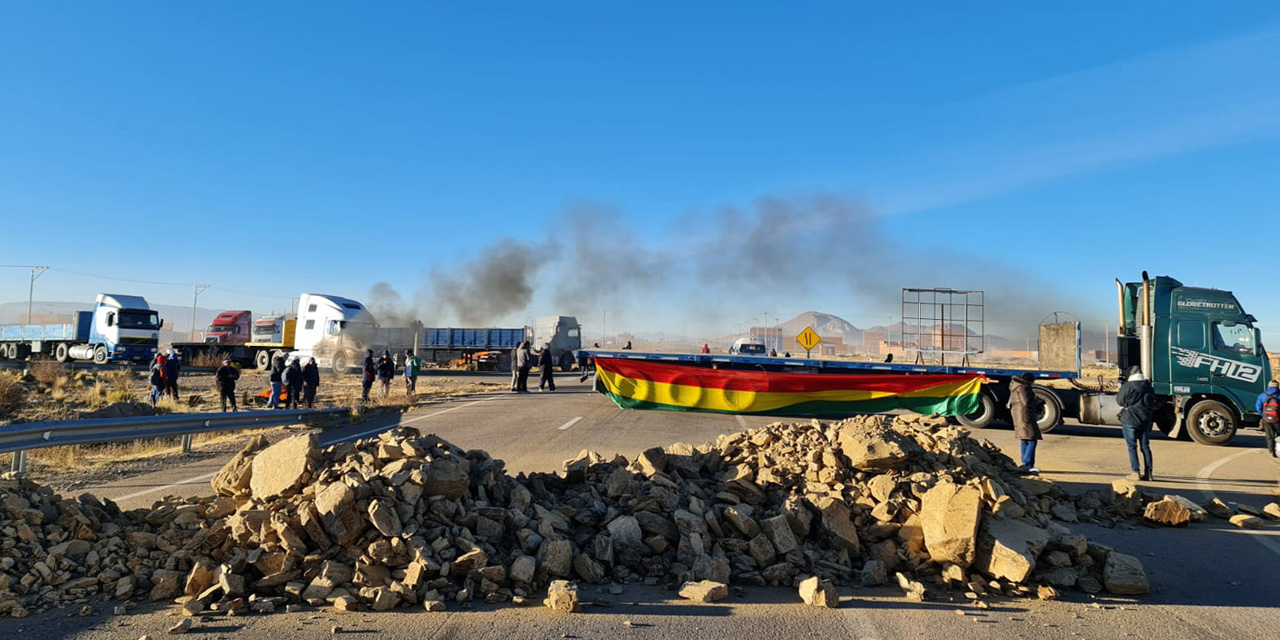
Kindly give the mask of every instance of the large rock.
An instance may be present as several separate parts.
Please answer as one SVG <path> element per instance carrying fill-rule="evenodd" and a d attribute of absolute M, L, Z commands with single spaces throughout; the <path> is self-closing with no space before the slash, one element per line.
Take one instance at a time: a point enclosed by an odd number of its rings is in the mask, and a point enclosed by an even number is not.
<path fill-rule="evenodd" d="M 1191 522 L 1203 522 L 1207 520 L 1209 514 L 1205 509 L 1191 500 L 1180 495 L 1166 495 L 1165 500 L 1172 501 L 1182 506 L 1188 510 Z"/>
<path fill-rule="evenodd" d="M 1051 535 L 1047 530 L 1015 520 L 1000 520 L 988 519 L 985 537 L 981 544 L 977 560 L 977 566 L 982 572 L 995 578 L 1008 580 L 1014 583 L 1024 583 L 1035 568 L 1037 557 L 1050 541 Z"/>
<path fill-rule="evenodd" d="M 925 545 L 933 561 L 937 563 L 953 563 L 962 567 L 969 567 L 976 558 L 978 528 L 982 509 L 982 491 L 975 487 L 944 482 L 936 485 L 923 495 L 920 518 L 925 540 Z"/>
<path fill-rule="evenodd" d="M 607 529 L 614 542 L 622 544 L 632 549 L 644 549 L 643 534 L 639 522 L 634 516 L 624 515 L 608 522 Z"/>
<path fill-rule="evenodd" d="M 1229 519 L 1235 515 L 1235 511 L 1228 505 L 1219 498 L 1214 498 L 1200 505 L 1208 514 L 1221 519 Z"/>
<path fill-rule="evenodd" d="M 660 447 L 654 447 L 643 452 L 639 455 L 633 464 L 633 468 L 642 473 L 647 477 L 651 477 L 666 470 L 667 462 L 667 457 L 665 451 Z"/>
<path fill-rule="evenodd" d="M 549 574 L 553 576 L 568 576 L 571 570 L 574 555 L 572 545 L 568 540 L 559 539 L 546 541 L 539 550 L 538 559 L 540 566 Z"/>
<path fill-rule="evenodd" d="M 796 549 L 798 545 L 796 538 L 789 524 L 785 515 L 779 515 L 759 521 L 759 525 L 762 532 L 773 544 L 778 554 L 786 554 Z"/>
<path fill-rule="evenodd" d="M 896 468 L 906 463 L 911 456 L 922 453 L 923 449 L 911 438 L 886 426 L 891 419 L 884 416 L 867 416 L 846 420 L 838 424 L 837 446 L 855 469 L 862 471 L 884 471 Z"/>
<path fill-rule="evenodd" d="M 266 501 L 281 497 L 287 497 L 296 493 L 303 484 L 309 480 L 312 466 L 317 455 L 317 440 L 315 434 L 303 434 L 283 440 L 269 447 L 255 456 L 252 463 L 250 486 L 252 496 L 257 500 Z"/>
<path fill-rule="evenodd" d="M 553 580 L 548 589 L 548 595 L 543 604 L 552 610 L 564 613 L 571 613 L 577 611 L 579 606 L 579 598 L 577 585 L 565 580 Z"/>
<path fill-rule="evenodd" d="M 728 595 L 728 589 L 725 583 L 708 580 L 684 582 L 679 590 L 679 596 L 696 602 L 709 603 L 725 599 Z"/>
<path fill-rule="evenodd" d="M 401 523 L 395 510 L 390 501 L 380 499 L 370 501 L 368 509 L 369 520 L 383 536 L 392 537 L 399 536 L 402 530 Z"/>
<path fill-rule="evenodd" d="M 1142 513 L 1142 502 L 1141 495 L 1136 485 L 1128 479 L 1118 479 L 1111 482 L 1113 506 L 1116 512 L 1121 516 L 1130 517 L 1136 516 Z"/>
<path fill-rule="evenodd" d="M 237 496 L 249 493 L 252 474 L 253 455 L 242 452 L 237 453 L 218 473 L 211 481 L 212 488 L 216 495 L 225 496 Z"/>
<path fill-rule="evenodd" d="M 834 608 L 839 608 L 839 595 L 831 581 L 821 579 L 817 576 L 812 576 L 801 581 L 799 587 L 799 595 L 807 605 Z"/>
<path fill-rule="evenodd" d="M 1144 513 L 1144 518 L 1149 521 L 1167 526 L 1183 526 L 1190 522 L 1192 518 L 1191 512 L 1187 507 L 1175 500 L 1165 497 L 1164 499 L 1147 504 Z"/>
<path fill-rule="evenodd" d="M 423 491 L 426 496 L 441 495 L 450 498 L 458 498 L 466 495 L 470 484 L 469 476 L 470 466 L 468 459 L 457 456 L 442 456 L 432 460 L 427 467 L 423 484 Z"/>
<path fill-rule="evenodd" d="M 1229 519 L 1230 523 L 1240 528 L 1261 529 L 1265 526 L 1262 519 L 1255 516 L 1242 513 L 1234 516 Z"/>
<path fill-rule="evenodd" d="M 1103 581 L 1106 588 L 1109 592 L 1119 595 L 1139 595 L 1148 593 L 1150 589 L 1147 577 L 1140 561 L 1135 557 L 1112 551 L 1107 556 L 1103 571 Z"/>
<path fill-rule="evenodd" d="M 850 509 L 843 501 L 827 496 L 821 496 L 816 499 L 814 504 L 822 514 L 822 534 L 827 543 L 837 549 L 845 550 L 852 554 L 858 554 L 861 548 L 857 530 L 852 520 L 852 513 Z"/>

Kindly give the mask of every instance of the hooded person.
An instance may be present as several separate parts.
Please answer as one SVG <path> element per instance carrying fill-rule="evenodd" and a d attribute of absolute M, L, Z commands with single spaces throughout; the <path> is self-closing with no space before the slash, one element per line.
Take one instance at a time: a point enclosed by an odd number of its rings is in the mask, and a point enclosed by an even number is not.
<path fill-rule="evenodd" d="M 365 357 L 363 361 L 361 370 L 362 378 L 362 401 L 367 402 L 369 398 L 370 391 L 376 378 L 377 372 L 376 364 L 374 358 L 374 353 L 372 349 L 367 349 Z"/>
<path fill-rule="evenodd" d="M 283 377 L 287 364 L 284 355 L 280 353 L 276 353 L 272 359 L 269 376 L 270 396 L 268 400 L 267 407 L 272 409 L 279 408 L 280 397 L 284 389 Z"/>
<path fill-rule="evenodd" d="M 538 362 L 540 369 L 540 378 L 539 387 L 540 391 L 544 391 L 548 390 L 552 392 L 556 391 L 553 372 L 555 364 L 554 358 L 549 343 L 544 343 L 543 347 L 538 353 Z"/>
<path fill-rule="evenodd" d="M 1153 387 L 1136 366 L 1130 369 L 1127 379 L 1121 386 L 1116 398 L 1117 404 L 1122 407 L 1119 415 L 1125 440 L 1129 455 L 1131 471 L 1129 478 L 1151 481 L 1153 460 L 1149 442 L 1156 403 Z M 1143 467 L 1139 467 L 1138 450 L 1141 450 Z"/>
<path fill-rule="evenodd" d="M 1280 432 L 1280 381 L 1272 380 L 1266 389 L 1258 397 L 1256 401 L 1256 411 L 1260 417 L 1260 425 L 1263 429 L 1269 454 L 1273 457 L 1277 457 L 1276 440 Z"/>
<path fill-rule="evenodd" d="M 317 362 L 315 358 L 311 357 L 302 369 L 302 378 L 303 400 L 308 408 L 313 408 L 317 390 L 320 383 L 320 375 Z"/>
<path fill-rule="evenodd" d="M 288 409 L 297 409 L 300 405 L 300 399 L 303 381 L 303 374 L 299 358 L 295 356 L 291 358 L 282 375 L 282 382 L 284 386 L 286 395 L 285 406 Z"/>
<path fill-rule="evenodd" d="M 151 387 L 150 396 L 152 405 L 155 405 L 164 393 L 166 386 L 164 376 L 165 358 L 163 354 L 158 354 L 150 368 L 149 383 Z"/>
<path fill-rule="evenodd" d="M 1021 470 L 1026 473 L 1039 474 L 1039 469 L 1034 465 L 1038 441 L 1043 438 L 1037 420 L 1042 401 L 1037 400 L 1032 390 L 1035 376 L 1029 372 L 1011 378 L 1009 387 L 1010 393 L 1008 405 L 1014 426 L 1014 432 L 1021 444 Z"/>
<path fill-rule="evenodd" d="M 232 412 L 238 411 L 235 394 L 236 390 L 236 382 L 240 375 L 239 370 L 233 366 L 230 358 L 224 358 L 221 365 L 215 372 L 215 385 L 219 394 L 222 412 L 227 412 L 228 403 Z"/>

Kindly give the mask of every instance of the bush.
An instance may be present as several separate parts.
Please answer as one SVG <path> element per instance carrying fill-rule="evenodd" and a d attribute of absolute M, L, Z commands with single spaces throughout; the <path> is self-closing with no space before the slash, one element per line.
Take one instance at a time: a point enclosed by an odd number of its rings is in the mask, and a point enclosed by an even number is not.
<path fill-rule="evenodd" d="M 52 386 L 57 379 L 67 377 L 67 372 L 66 367 L 61 363 L 54 360 L 42 360 L 33 361 L 29 367 L 30 376 L 39 383 L 46 386 Z"/>
<path fill-rule="evenodd" d="M 18 376 L 5 372 L 0 372 L 0 415 L 14 415 L 25 405 L 26 389 L 22 384 Z"/>
<path fill-rule="evenodd" d="M 132 402 L 136 400 L 136 398 L 132 390 L 128 389 L 113 389 L 107 393 L 106 399 L 108 404 L 114 404 L 120 402 Z"/>

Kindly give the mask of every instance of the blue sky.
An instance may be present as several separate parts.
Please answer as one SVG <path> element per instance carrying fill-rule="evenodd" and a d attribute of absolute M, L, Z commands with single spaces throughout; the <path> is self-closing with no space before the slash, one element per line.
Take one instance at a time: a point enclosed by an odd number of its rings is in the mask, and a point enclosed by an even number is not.
<path fill-rule="evenodd" d="M 1092 323 L 1112 317 L 1112 278 L 1134 279 L 1144 270 L 1234 291 L 1269 331 L 1280 332 L 1280 304 L 1262 260 L 1261 229 L 1280 220 L 1280 7 L 1273 3 L 1074 2 L 1069 11 L 1004 3 L 804 3 L 792 6 L 739 3 L 488 3 L 479 9 L 406 3 L 53 4 L 0 1 L 0 215 L 1 263 L 55 266 L 37 281 L 36 299 L 87 300 L 100 290 L 140 293 L 159 303 L 189 304 L 193 283 L 211 284 L 201 307 L 278 309 L 300 291 L 330 292 L 366 300 L 375 282 L 390 283 L 411 313 L 435 323 L 480 315 L 493 324 L 521 323 L 530 316 L 572 312 L 592 321 L 609 308 L 611 329 L 717 335 L 766 312 L 776 319 L 816 308 L 870 326 L 896 314 L 900 287 L 981 288 L 998 298 L 988 331 L 1011 334 L 1051 310 L 1071 310 Z M 26 300 L 28 276 L 22 269 L 0 269 L 0 301 Z M 177 286 L 109 281 L 83 274 L 185 284 Z"/>

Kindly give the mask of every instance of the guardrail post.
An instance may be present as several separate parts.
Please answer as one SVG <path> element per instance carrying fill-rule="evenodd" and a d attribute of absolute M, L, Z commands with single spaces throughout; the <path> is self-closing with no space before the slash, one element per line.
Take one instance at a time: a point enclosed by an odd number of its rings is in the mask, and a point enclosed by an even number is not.
<path fill-rule="evenodd" d="M 11 471 L 17 474 L 22 474 L 26 472 L 27 462 L 27 454 L 26 450 L 13 451 Z"/>
<path fill-rule="evenodd" d="M 182 436 L 182 451 L 184 454 L 192 452 L 193 435 L 189 433 Z"/>

